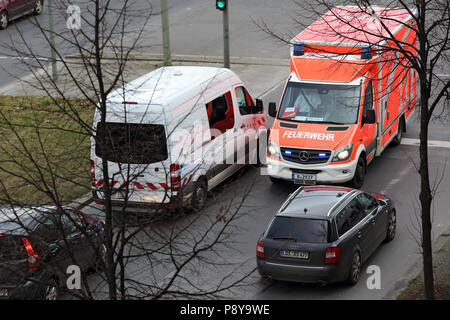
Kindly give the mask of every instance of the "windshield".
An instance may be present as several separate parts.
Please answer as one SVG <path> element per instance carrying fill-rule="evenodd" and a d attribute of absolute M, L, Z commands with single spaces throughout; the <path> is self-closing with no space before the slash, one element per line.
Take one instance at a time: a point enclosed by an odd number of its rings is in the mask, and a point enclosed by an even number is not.
<path fill-rule="evenodd" d="M 352 124 L 357 123 L 360 98 L 360 86 L 319 84 L 310 84 L 304 83 L 288 82 L 282 101 L 278 115 L 278 119 L 283 120 L 302 122 L 311 122 L 341 124 Z"/>

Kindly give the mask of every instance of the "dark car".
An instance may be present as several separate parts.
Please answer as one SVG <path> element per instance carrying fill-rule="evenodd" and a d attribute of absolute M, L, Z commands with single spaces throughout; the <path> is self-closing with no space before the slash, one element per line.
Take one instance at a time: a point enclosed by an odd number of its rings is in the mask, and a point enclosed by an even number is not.
<path fill-rule="evenodd" d="M 395 237 L 396 223 L 396 212 L 392 201 L 384 196 L 344 187 L 324 186 L 312 186 L 298 188 L 287 200 L 273 218 L 268 227 L 257 243 L 257 267 L 260 274 L 274 279 L 287 281 L 327 283 L 346 281 L 353 285 L 358 282 L 362 265 L 383 241 L 389 242 Z"/>
<path fill-rule="evenodd" d="M 45 206 L 38 207 L 13 207 L 0 209 L 0 299 L 44 299 L 51 300 L 57 298 L 59 289 L 64 286 L 68 276 L 66 272 L 69 265 L 77 265 L 83 271 L 103 266 L 105 248 L 103 244 L 103 224 L 96 220 L 70 207 L 62 207 L 58 211 L 57 207 Z"/>
<path fill-rule="evenodd" d="M 27 14 L 33 13 L 36 15 L 42 14 L 43 8 L 44 0 L 0 0 L 0 30 L 7 27 L 9 22 Z"/>

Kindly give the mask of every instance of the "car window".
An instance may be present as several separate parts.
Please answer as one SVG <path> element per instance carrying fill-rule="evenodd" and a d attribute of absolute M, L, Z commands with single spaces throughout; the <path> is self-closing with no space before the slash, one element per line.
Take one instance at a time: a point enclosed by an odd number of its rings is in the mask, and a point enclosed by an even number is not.
<path fill-rule="evenodd" d="M 231 92 L 226 92 L 228 93 L 223 94 L 210 102 L 206 104 L 206 108 L 210 127 L 212 136 L 215 137 L 226 132 L 226 130 L 234 128 L 234 113 L 232 101 L 231 96 Z"/>
<path fill-rule="evenodd" d="M 362 220 L 366 216 L 360 205 L 357 199 L 352 199 L 345 207 L 336 217 L 336 223 L 338 231 L 339 236 L 344 234 Z"/>
<path fill-rule="evenodd" d="M 367 115 L 367 111 L 373 109 L 373 97 L 372 80 L 371 82 L 370 80 L 365 89 L 364 99 L 363 110 L 363 117 L 366 117 Z"/>
<path fill-rule="evenodd" d="M 378 207 L 378 202 L 375 198 L 370 195 L 365 193 L 360 193 L 356 198 L 364 212 L 367 214 L 371 212 Z"/>
<path fill-rule="evenodd" d="M 329 242 L 329 232 L 328 223 L 326 220 L 297 218 L 291 217 L 275 217 L 266 234 L 266 238 L 277 240 L 291 240 L 303 243 L 324 243 Z"/>
<path fill-rule="evenodd" d="M 255 113 L 256 109 L 255 110 L 255 105 L 252 99 L 244 87 L 236 87 L 235 91 L 240 114 L 242 115 L 246 115 Z"/>

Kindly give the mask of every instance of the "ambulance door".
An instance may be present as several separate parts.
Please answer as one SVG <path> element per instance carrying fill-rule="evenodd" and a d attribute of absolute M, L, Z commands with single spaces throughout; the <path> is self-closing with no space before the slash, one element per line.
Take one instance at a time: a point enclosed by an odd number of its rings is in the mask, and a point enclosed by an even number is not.
<path fill-rule="evenodd" d="M 375 152 L 377 143 L 377 123 L 367 123 L 368 116 L 369 110 L 375 110 L 374 107 L 373 80 L 369 80 L 365 83 L 362 108 L 361 133 L 360 141 L 364 144 L 366 151 L 366 156 L 372 160 L 373 156 L 371 153 Z"/>
<path fill-rule="evenodd" d="M 256 105 L 255 103 L 244 86 L 238 86 L 234 89 L 237 108 L 238 117 L 236 117 L 237 141 L 237 164 L 246 164 L 250 163 L 250 160 L 254 158 L 257 145 L 256 140 L 258 125 L 258 116 L 256 113 Z"/>

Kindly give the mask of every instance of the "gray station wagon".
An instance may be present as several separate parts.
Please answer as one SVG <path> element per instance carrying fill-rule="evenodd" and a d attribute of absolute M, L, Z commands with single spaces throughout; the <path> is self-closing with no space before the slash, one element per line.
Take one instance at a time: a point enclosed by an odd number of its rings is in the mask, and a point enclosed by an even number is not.
<path fill-rule="evenodd" d="M 257 242 L 257 267 L 260 275 L 274 279 L 289 281 L 326 283 L 346 281 L 353 285 L 358 282 L 362 265 L 383 241 L 389 242 L 395 237 L 396 223 L 396 212 L 392 201 L 385 196 L 344 187 L 326 186 L 302 186 L 291 195 L 275 215 L 266 230 Z"/>

